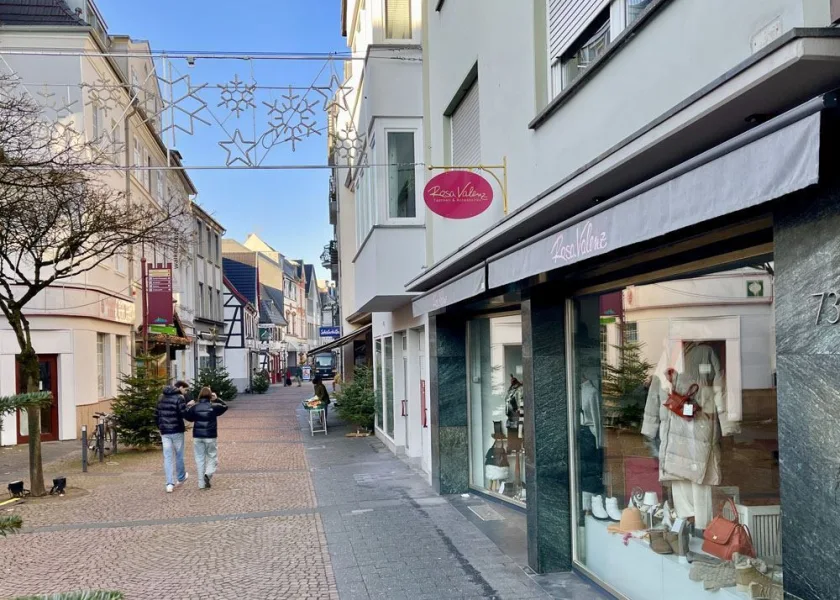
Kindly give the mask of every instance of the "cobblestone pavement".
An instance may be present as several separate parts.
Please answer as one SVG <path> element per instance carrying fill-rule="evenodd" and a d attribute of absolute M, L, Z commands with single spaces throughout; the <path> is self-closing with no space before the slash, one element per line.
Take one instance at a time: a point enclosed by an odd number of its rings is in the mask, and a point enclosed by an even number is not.
<path fill-rule="evenodd" d="M 165 494 L 161 452 L 122 453 L 82 474 L 78 463 L 67 463 L 48 468 L 48 477 L 59 472 L 67 476 L 71 489 L 65 498 L 31 500 L 12 509 L 24 519 L 25 532 L 0 540 L 0 599 L 28 594 L 90 589 L 118 589 L 129 598 L 179 599 L 229 598 L 331 600 L 338 598 L 307 463 L 296 410 L 309 388 L 274 388 L 265 396 L 244 396 L 231 403 L 231 409 L 220 420 L 219 469 L 211 490 L 198 491 L 189 433 L 185 455 L 190 479 L 172 494 Z"/>
<path fill-rule="evenodd" d="M 198 491 L 189 433 L 185 458 L 192 477 L 172 494 L 165 494 L 161 452 L 122 453 L 81 473 L 78 461 L 52 465 L 46 475 L 65 474 L 71 487 L 66 497 L 32 500 L 11 509 L 25 520 L 25 532 L 0 540 L 0 598 L 88 589 L 121 589 L 129 599 L 163 599 L 406 600 L 490 599 L 533 600 L 546 598 L 589 599 L 603 597 L 573 576 L 536 577 L 499 549 L 480 529 L 462 504 L 481 500 L 437 497 L 423 478 L 387 450 L 377 438 L 348 438 L 330 410 L 330 434 L 311 436 L 300 401 L 312 392 L 304 388 L 273 388 L 265 396 L 245 396 L 234 401 L 219 423 L 219 469 L 211 490 Z"/>
<path fill-rule="evenodd" d="M 574 575 L 562 574 L 540 582 L 553 592 L 548 593 L 535 578 L 501 550 L 455 507 L 461 497 L 449 498 L 437 496 L 421 477 L 395 456 L 377 438 L 345 438 L 345 428 L 332 427 L 329 437 L 317 433 L 306 446 L 319 508 L 328 542 L 330 557 L 341 600 L 430 600 L 483 598 L 521 600 L 560 598 L 587 600 L 603 597 Z"/>

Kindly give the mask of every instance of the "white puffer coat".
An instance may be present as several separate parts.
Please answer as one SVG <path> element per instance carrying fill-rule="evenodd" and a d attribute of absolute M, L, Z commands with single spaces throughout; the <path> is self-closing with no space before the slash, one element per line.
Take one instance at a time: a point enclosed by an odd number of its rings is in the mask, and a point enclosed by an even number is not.
<path fill-rule="evenodd" d="M 642 433 L 645 437 L 654 438 L 658 428 L 661 441 L 659 455 L 660 481 L 688 481 L 705 485 L 719 485 L 721 481 L 720 456 L 720 437 L 737 433 L 739 428 L 737 423 L 729 421 L 727 417 L 724 376 L 716 352 L 709 345 L 688 343 L 683 348 L 682 355 L 673 367 L 677 373 L 673 384 L 667 380 L 664 373 L 655 373 L 647 398 Z M 701 408 L 696 417 L 688 420 L 675 414 L 664 406 L 673 387 L 679 394 L 686 394 L 694 383 L 700 388 L 693 398 Z"/>

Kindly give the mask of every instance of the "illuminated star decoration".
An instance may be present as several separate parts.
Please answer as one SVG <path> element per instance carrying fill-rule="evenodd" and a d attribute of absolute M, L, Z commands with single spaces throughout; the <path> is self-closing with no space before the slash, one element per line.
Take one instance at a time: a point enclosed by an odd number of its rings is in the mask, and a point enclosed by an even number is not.
<path fill-rule="evenodd" d="M 269 129 L 261 140 L 264 147 L 269 148 L 279 143 L 291 142 L 292 151 L 296 151 L 296 143 L 313 135 L 321 135 L 320 131 L 315 128 L 315 123 L 311 120 L 315 113 L 313 108 L 318 103 L 309 100 L 305 97 L 301 99 L 300 95 L 294 94 L 290 86 L 287 94 L 281 95 L 282 101 L 275 100 L 271 103 L 263 101 L 264 105 L 269 109 Z"/>
<path fill-rule="evenodd" d="M 354 89 L 352 87 L 343 85 L 336 72 L 333 72 L 330 80 L 326 87 L 316 87 L 312 89 L 323 97 L 323 111 L 330 112 L 335 106 L 340 110 L 350 111 L 347 95 Z"/>
<path fill-rule="evenodd" d="M 236 129 L 231 139 L 224 141 L 218 143 L 227 152 L 226 165 L 228 167 L 232 166 L 239 161 L 245 166 L 254 166 L 251 156 L 251 152 L 255 149 L 256 143 L 252 141 L 248 141 L 244 139 L 240 130 Z M 235 155 L 232 155 L 230 146 L 234 146 L 237 151 Z"/>
<path fill-rule="evenodd" d="M 256 89 L 256 84 L 246 84 L 239 79 L 238 74 L 235 74 L 234 79 L 226 84 L 217 84 L 217 87 L 221 89 L 221 100 L 217 106 L 221 107 L 223 106 L 232 113 L 236 113 L 238 119 L 242 112 L 246 111 L 249 107 L 256 108 L 254 101 L 254 92 Z"/>
<path fill-rule="evenodd" d="M 177 129 L 189 135 L 193 135 L 195 131 L 195 122 L 198 121 L 210 127 L 211 123 L 200 116 L 201 112 L 208 108 L 208 104 L 197 94 L 208 86 L 204 83 L 193 87 L 191 82 L 190 75 L 184 75 L 171 81 L 158 76 L 159 82 L 173 91 L 183 81 L 183 93 L 176 98 L 174 93 L 171 101 L 163 97 L 162 106 L 153 117 L 154 119 L 166 111 L 170 111 L 170 122 L 161 129 L 162 134 L 172 129 Z M 187 125 L 181 125 L 176 117 L 178 112 L 185 116 Z"/>

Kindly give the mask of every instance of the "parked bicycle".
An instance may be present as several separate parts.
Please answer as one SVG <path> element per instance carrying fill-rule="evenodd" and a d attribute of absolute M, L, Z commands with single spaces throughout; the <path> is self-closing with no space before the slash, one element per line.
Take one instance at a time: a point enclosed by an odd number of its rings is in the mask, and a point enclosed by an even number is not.
<path fill-rule="evenodd" d="M 116 453 L 117 449 L 117 433 L 115 420 L 113 414 L 98 412 L 93 415 L 97 420 L 97 424 L 92 438 L 89 445 L 90 451 L 102 461 L 106 455 Z"/>

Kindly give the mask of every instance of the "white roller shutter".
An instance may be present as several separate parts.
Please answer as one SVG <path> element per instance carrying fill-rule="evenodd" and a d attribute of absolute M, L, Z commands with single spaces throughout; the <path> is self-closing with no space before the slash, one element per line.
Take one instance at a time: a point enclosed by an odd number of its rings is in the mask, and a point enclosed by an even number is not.
<path fill-rule="evenodd" d="M 452 165 L 457 166 L 471 166 L 481 164 L 480 112 L 479 107 L 479 86 L 477 80 L 469 90 L 451 116 L 452 152 Z"/>
<path fill-rule="evenodd" d="M 412 35 L 411 26 L 411 0 L 386 0 L 386 39 L 411 39 Z"/>
<path fill-rule="evenodd" d="M 599 13 L 609 5 L 610 0 L 546 0 L 548 4 L 548 26 L 550 61 L 554 61 L 562 55 Z"/>

